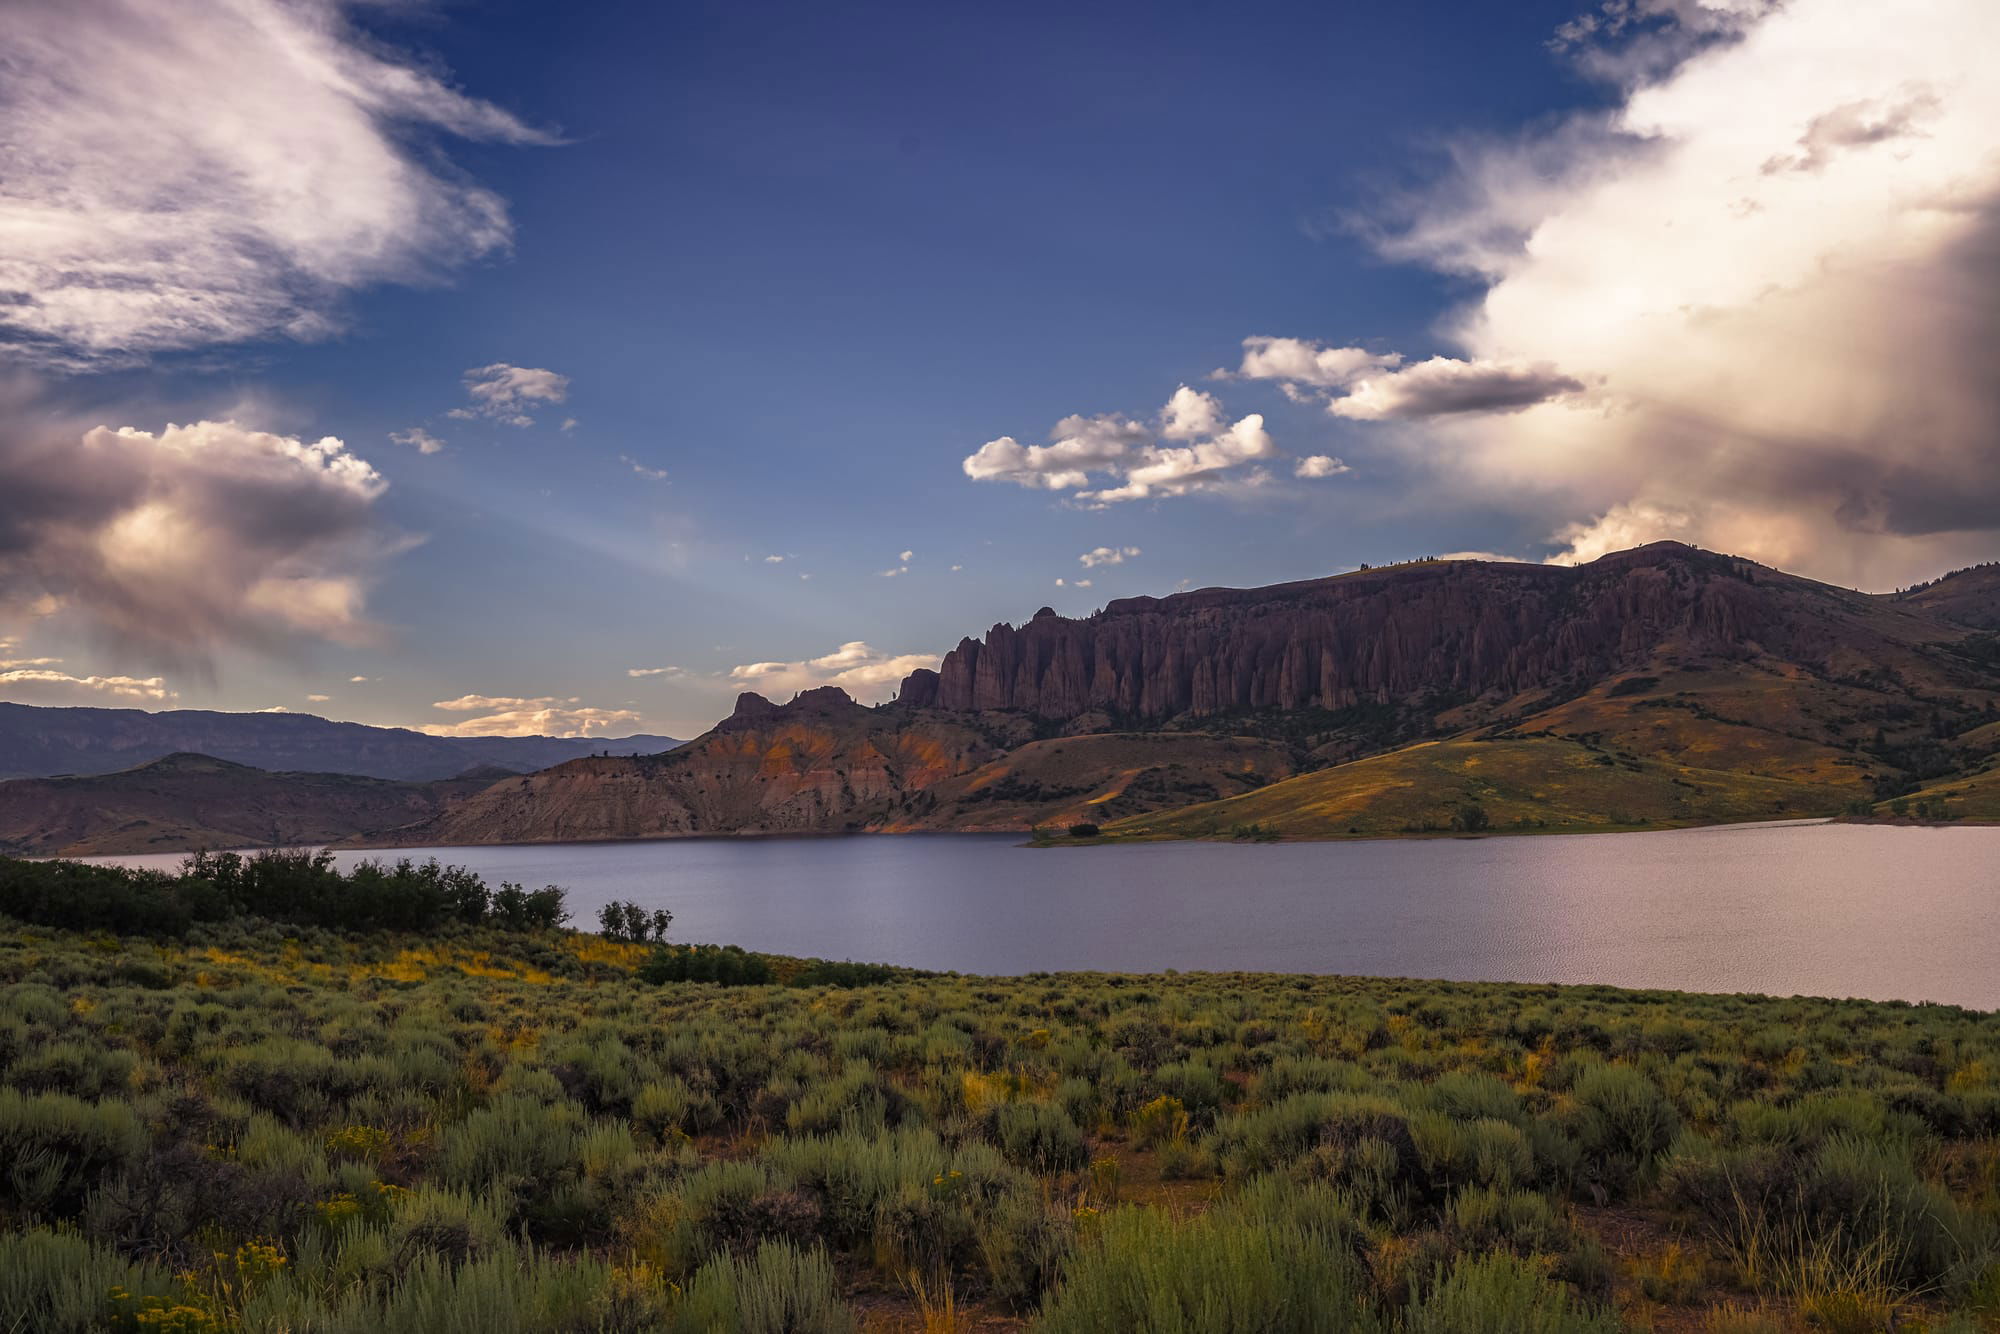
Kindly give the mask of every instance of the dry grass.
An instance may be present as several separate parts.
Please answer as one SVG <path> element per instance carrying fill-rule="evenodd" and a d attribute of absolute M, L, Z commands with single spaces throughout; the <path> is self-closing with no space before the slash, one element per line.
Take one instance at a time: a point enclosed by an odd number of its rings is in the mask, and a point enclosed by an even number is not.
<path fill-rule="evenodd" d="M 1838 787 L 1676 764 L 1553 736 L 1428 742 L 1291 779 L 1235 798 L 1116 822 L 1106 832 L 1122 836 L 1229 837 L 1251 827 L 1286 837 L 1378 836 L 1451 830 L 1455 813 L 1473 805 L 1484 811 L 1489 832 L 1553 832 L 1666 827 L 1831 814 L 1851 795 Z"/>

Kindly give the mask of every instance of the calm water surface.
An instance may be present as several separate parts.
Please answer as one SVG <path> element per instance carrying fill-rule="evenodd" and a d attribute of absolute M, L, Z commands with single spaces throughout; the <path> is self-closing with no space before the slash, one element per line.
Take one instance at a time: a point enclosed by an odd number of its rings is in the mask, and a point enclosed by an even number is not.
<path fill-rule="evenodd" d="M 579 925 L 610 898 L 672 908 L 675 939 L 737 943 L 750 949 L 1001 975 L 1042 970 L 1265 970 L 1929 1000 L 2000 1009 L 2000 829 L 1790 825 L 1611 835 L 1268 845 L 1174 843 L 1045 850 L 1022 848 L 1018 836 L 926 835 L 799 839 L 707 839 L 607 844 L 505 846 L 340 854 L 344 865 L 371 856 L 436 856 L 498 879 L 565 885 Z M 173 864 L 173 858 L 110 859 Z"/>

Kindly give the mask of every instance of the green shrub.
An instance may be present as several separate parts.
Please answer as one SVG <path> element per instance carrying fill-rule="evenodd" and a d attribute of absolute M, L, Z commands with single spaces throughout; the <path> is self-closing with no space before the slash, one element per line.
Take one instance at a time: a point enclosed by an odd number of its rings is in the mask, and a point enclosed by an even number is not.
<path fill-rule="evenodd" d="M 91 1102 L 60 1093 L 22 1094 L 10 1088 L 0 1088 L 0 1201 L 31 1216 L 71 1217 L 81 1208 L 86 1194 L 109 1174 L 137 1160 L 146 1145 L 146 1132 L 128 1105 L 117 1101 Z"/>
<path fill-rule="evenodd" d="M 1672 1145 L 1679 1128 L 1679 1116 L 1657 1086 L 1643 1074 L 1624 1066 L 1594 1065 L 1584 1070 L 1571 1089 L 1576 1111 L 1570 1132 L 1582 1151 L 1585 1182 L 1614 1195 L 1651 1176 L 1659 1159 Z"/>
<path fill-rule="evenodd" d="M 1008 1102 L 993 1109 L 994 1137 L 1007 1159 L 1040 1175 L 1058 1175 L 1081 1170 L 1089 1159 L 1089 1149 L 1082 1132 L 1060 1107 L 1036 1102 Z"/>
<path fill-rule="evenodd" d="M 708 1334 L 724 1330 L 747 1334 L 841 1334 L 856 1329 L 852 1311 L 842 1302 L 835 1272 L 822 1251 L 776 1242 L 764 1244 L 747 1258 L 723 1257 L 703 1267 L 693 1278 L 669 1329 L 687 1334 Z"/>
<path fill-rule="evenodd" d="M 1247 1217 L 1224 1208 L 1182 1223 L 1147 1207 L 1116 1210 L 1095 1220 L 1094 1234 L 1078 1246 L 1061 1287 L 1047 1304 L 1038 1328 L 1046 1334 L 1093 1334 L 1113 1330 L 1142 1334 L 1233 1334 L 1280 1329 L 1306 1334 L 1375 1330 L 1380 1326 L 1364 1303 L 1365 1282 L 1358 1263 L 1327 1248 L 1324 1237 L 1294 1218 Z"/>
<path fill-rule="evenodd" d="M 121 1289 L 137 1302 L 149 1297 L 169 1301 L 180 1289 L 167 1272 L 126 1261 L 109 1249 L 71 1234 L 37 1230 L 0 1233 L 0 1318 L 7 1328 L 41 1334 L 92 1334 L 106 1328 L 112 1315 L 112 1293 Z"/>
<path fill-rule="evenodd" d="M 659 948 L 635 973 L 639 980 L 657 985 L 673 982 L 711 982 L 726 986 L 769 984 L 774 975 L 768 960 L 734 946 L 691 945 Z"/>
<path fill-rule="evenodd" d="M 1592 1311 L 1572 1290 L 1550 1278 L 1544 1267 L 1511 1255 L 1461 1256 L 1408 1310 L 1403 1327 L 1406 1334 L 1616 1334 L 1620 1327 L 1615 1315 Z"/>

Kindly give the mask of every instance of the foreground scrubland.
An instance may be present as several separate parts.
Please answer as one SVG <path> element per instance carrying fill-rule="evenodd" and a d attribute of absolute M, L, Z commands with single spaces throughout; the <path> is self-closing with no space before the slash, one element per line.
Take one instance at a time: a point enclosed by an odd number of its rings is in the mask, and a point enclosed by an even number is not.
<path fill-rule="evenodd" d="M 558 898 L 420 866 L 346 878 L 306 863 L 211 863 L 177 880 L 0 862 L 0 1330 L 334 1331 L 1034 1329 L 1167 1331 L 1976 1330 L 2000 1328 L 2000 1021 L 1945 1007 L 1275 975 L 957 977 L 658 946 L 562 929 Z"/>

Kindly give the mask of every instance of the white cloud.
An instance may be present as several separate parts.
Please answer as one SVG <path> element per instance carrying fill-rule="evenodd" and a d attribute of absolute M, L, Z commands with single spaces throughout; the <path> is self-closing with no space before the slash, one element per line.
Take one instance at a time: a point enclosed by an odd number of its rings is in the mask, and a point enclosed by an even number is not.
<path fill-rule="evenodd" d="M 1402 436 L 1468 496 L 1510 495 L 1528 519 L 1548 523 L 1569 560 L 1630 542 L 1675 536 L 1844 582 L 1885 588 L 1993 553 L 2000 521 L 2000 303 L 2000 85 L 1987 66 L 2000 40 L 2000 11 L 1988 0 L 1912 0 L 1894 5 L 1795 0 L 1780 6 L 1734 4 L 1725 24 L 1703 5 L 1609 7 L 1564 42 L 1584 43 L 1591 71 L 1619 79 L 1615 105 L 1518 144 L 1460 146 L 1457 171 L 1428 202 L 1376 237 L 1387 253 L 1481 281 L 1485 290 L 1449 326 L 1465 362 L 1551 367 L 1592 387 L 1504 414 L 1440 418 Z"/>
<path fill-rule="evenodd" d="M 1162 410 L 1160 434 L 1167 439 L 1185 441 L 1214 436 L 1224 429 L 1220 402 L 1212 396 L 1183 385 L 1178 387 Z"/>
<path fill-rule="evenodd" d="M 1244 355 L 1237 372 L 1217 372 L 1218 377 L 1281 381 L 1327 389 L 1343 387 L 1365 375 L 1396 367 L 1402 360 L 1396 353 L 1375 353 L 1359 347 L 1329 347 L 1313 342 L 1294 338 L 1255 336 L 1243 339 Z"/>
<path fill-rule="evenodd" d="M 137 678 L 121 675 L 81 677 L 45 668 L 24 666 L 0 671 L 0 695 L 18 702 L 58 704 L 62 703 L 161 702 L 175 699 L 177 693 L 167 688 L 162 677 Z M 31 661 L 44 662 L 57 660 L 39 659 Z"/>
<path fill-rule="evenodd" d="M 349 682 L 353 684 L 367 683 L 373 679 L 363 675 L 354 675 L 349 678 Z"/>
<path fill-rule="evenodd" d="M 1116 565 L 1142 554 L 1141 549 L 1135 546 L 1117 547 L 1100 546 L 1079 556 L 1079 562 L 1087 568 L 1103 565 Z"/>
<path fill-rule="evenodd" d="M 434 702 L 432 707 L 450 712 L 488 711 L 506 709 L 516 710 L 579 703 L 576 697 L 565 699 L 553 697 L 526 698 L 520 697 L 496 697 L 473 694 L 467 694 L 453 699 Z"/>
<path fill-rule="evenodd" d="M 899 555 L 899 561 L 906 564 L 912 560 L 915 553 L 911 550 L 904 550 Z"/>
<path fill-rule="evenodd" d="M 651 467 L 626 455 L 619 455 L 620 460 L 628 465 L 635 474 L 649 481 L 665 481 L 669 475 L 668 470 Z"/>
<path fill-rule="evenodd" d="M 1352 471 L 1351 467 L 1338 458 L 1326 455 L 1311 455 L 1300 458 L 1294 467 L 1294 476 L 1306 479 L 1319 479 L 1335 476 Z"/>
<path fill-rule="evenodd" d="M 673 665 L 664 666 L 626 669 L 626 673 L 629 678 L 671 677 L 683 675 L 683 669 Z"/>
<path fill-rule="evenodd" d="M 448 724 L 424 724 L 416 730 L 439 736 L 603 736 L 615 728 L 637 724 L 642 716 L 634 710 L 583 706 L 576 697 L 494 697 L 470 694 L 434 703 L 434 708 L 450 712 L 475 713 L 479 716 Z"/>
<path fill-rule="evenodd" d="M 329 702 L 332 697 L 326 694 L 316 694 L 309 694 L 305 697 L 309 703 L 322 703 Z"/>
<path fill-rule="evenodd" d="M 391 433 L 389 438 L 394 443 L 416 448 L 421 455 L 432 455 L 442 451 L 446 443 L 419 426 L 405 431 Z"/>
<path fill-rule="evenodd" d="M 861 703 L 872 704 L 887 700 L 907 674 L 921 668 L 937 669 L 941 661 L 938 654 L 886 654 L 861 641 L 849 641 L 825 656 L 793 662 L 759 662 L 732 667 L 728 677 L 744 687 L 774 698 L 825 685 L 839 686 Z"/>
<path fill-rule="evenodd" d="M 10 638 L 0 638 L 0 671 L 27 668 L 37 668 L 57 666 L 63 663 L 64 659 L 57 657 L 18 657 L 10 656 L 20 651 L 20 647 L 16 641 Z"/>
<path fill-rule="evenodd" d="M 528 412 L 542 405 L 563 403 L 566 399 L 570 383 L 568 376 L 546 369 L 518 367 L 504 362 L 465 371 L 464 384 L 472 403 L 466 407 L 452 410 L 449 415 L 461 418 L 484 417 L 518 427 L 532 426 L 534 419 Z"/>
<path fill-rule="evenodd" d="M 779 564 L 784 562 L 786 557 L 779 554 L 771 554 L 763 557 L 763 563 L 770 564 Z"/>
<path fill-rule="evenodd" d="M 157 433 L 136 428 L 33 426 L 32 403 L 0 402 L 15 421 L 0 430 L 0 581 L 0 613 L 58 600 L 64 612 L 123 647 L 163 660 L 203 657 L 220 641 L 270 648 L 299 635 L 356 643 L 373 633 L 363 607 L 371 570 L 388 548 L 374 510 L 387 485 L 377 472 L 332 436 L 313 441 L 255 430 L 231 421 L 170 425 Z"/>
<path fill-rule="evenodd" d="M 1074 491 L 1074 500 L 1097 509 L 1124 500 L 1181 495 L 1222 485 L 1240 465 L 1277 454 L 1259 414 L 1250 414 L 1225 427 L 1220 403 L 1213 396 L 1182 385 L 1164 406 L 1154 428 L 1114 415 L 1064 417 L 1051 433 L 1053 444 L 1023 447 L 1012 436 L 990 440 L 962 462 L 963 471 L 975 481 L 1005 481 L 1032 488 Z M 1115 484 L 1089 490 L 1093 473 L 1107 475 Z M 1162 445 L 1156 439 L 1189 441 L 1184 445 Z"/>
<path fill-rule="evenodd" d="M 1179 496 L 1211 486 L 1240 464 L 1274 456 L 1276 451 L 1259 414 L 1249 414 L 1215 437 L 1182 447 L 1152 447 L 1143 452 L 1138 460 L 1125 466 L 1122 485 L 1077 493 L 1077 500 L 1101 505 L 1159 495 Z"/>
<path fill-rule="evenodd" d="M 1397 370 L 1357 380 L 1346 395 L 1332 399 L 1327 408 L 1333 415 L 1362 420 L 1417 419 L 1457 414 L 1513 412 L 1583 390 L 1585 385 L 1546 362 L 1468 361 L 1437 357 Z"/>
<path fill-rule="evenodd" d="M 16 356 L 72 366 L 268 336 L 315 338 L 334 328 L 341 293 L 375 283 L 429 281 L 458 262 L 506 248 L 511 233 L 503 201 L 445 162 L 428 140 L 443 134 L 518 144 L 554 142 L 501 109 L 455 91 L 424 62 L 396 53 L 350 29 L 341 0 L 238 0 L 160 4 L 144 0 L 19 0 L 7 6 L 0 122 L 9 167 L 0 179 L 0 291 L 19 295 L 0 305 L 0 329 L 14 336 Z"/>
<path fill-rule="evenodd" d="M 1072 581 L 1072 586 L 1078 588 L 1089 588 L 1093 586 L 1094 581 L 1088 578 L 1080 578 Z"/>
<path fill-rule="evenodd" d="M 1010 436 L 989 441 L 962 462 L 964 473 L 976 481 L 1006 481 L 1033 488 L 1064 490 L 1088 486 L 1090 472 L 1114 469 L 1152 439 L 1152 432 L 1139 423 L 1109 414 L 1088 418 L 1076 414 L 1062 419 L 1051 433 L 1051 445 L 1022 447 Z"/>
<path fill-rule="evenodd" d="M 898 566 L 882 570 L 877 572 L 877 577 L 888 578 L 898 577 L 908 572 L 908 566 Z"/>

